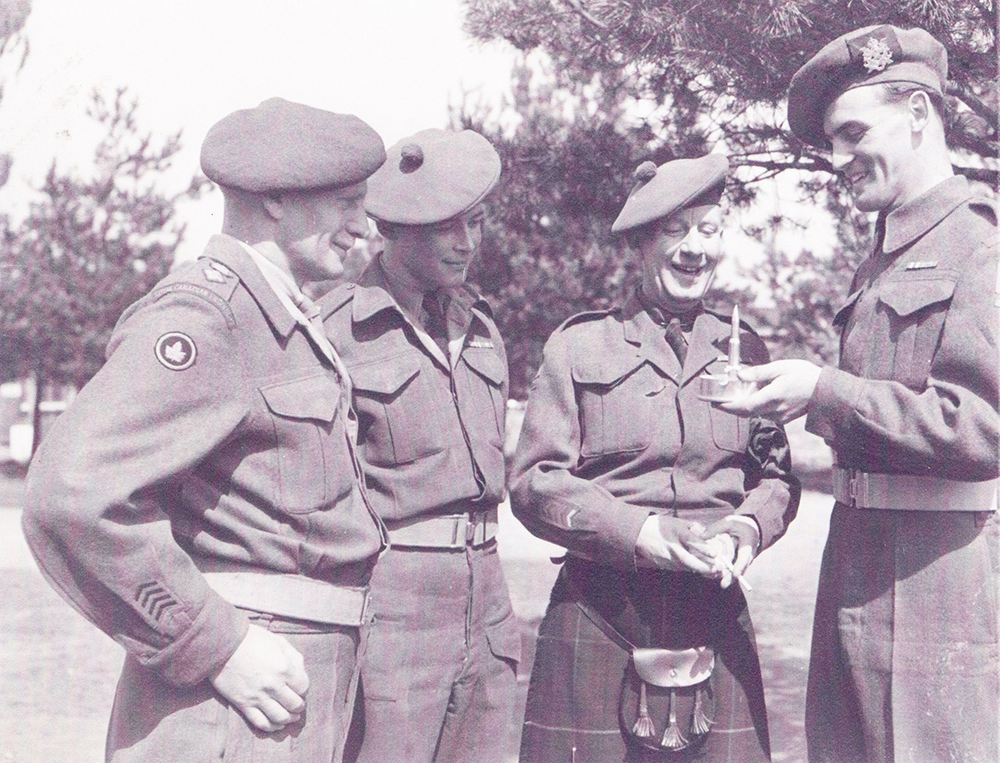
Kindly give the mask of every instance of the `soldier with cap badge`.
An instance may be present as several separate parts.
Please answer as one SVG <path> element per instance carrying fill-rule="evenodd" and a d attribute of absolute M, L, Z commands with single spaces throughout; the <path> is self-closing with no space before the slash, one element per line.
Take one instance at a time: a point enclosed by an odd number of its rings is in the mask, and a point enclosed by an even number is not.
<path fill-rule="evenodd" d="M 810 761 L 821 763 L 961 761 L 975 763 L 1000 760 L 1000 606 L 1000 554 L 996 508 L 1000 422 L 998 407 L 998 245 L 996 204 L 977 195 L 964 177 L 954 174 L 943 125 L 948 53 L 927 31 L 882 25 L 858 29 L 827 44 L 796 73 L 789 88 L 788 123 L 805 143 L 831 150 L 834 168 L 844 175 L 859 210 L 878 213 L 873 252 L 855 273 L 847 301 L 834 320 L 841 330 L 839 368 L 821 368 L 802 360 L 786 360 L 744 371 L 744 378 L 764 385 L 759 391 L 723 408 L 744 412 L 760 412 L 785 420 L 806 414 L 806 429 L 825 438 L 835 451 L 834 507 L 820 572 L 806 704 L 806 727 Z"/>
<path fill-rule="evenodd" d="M 738 580 L 757 553 L 781 537 L 798 508 L 799 484 L 790 473 L 790 453 L 783 429 L 766 419 L 738 417 L 713 408 L 700 397 L 700 375 L 723 373 L 729 364 L 766 362 L 767 349 L 748 325 L 706 309 L 702 303 L 723 253 L 721 196 L 728 166 L 724 155 L 639 165 L 635 185 L 611 230 L 625 235 L 641 266 L 641 285 L 622 307 L 572 316 L 549 338 L 531 390 L 511 475 L 511 505 L 516 516 L 535 534 L 568 549 L 540 630 L 528 694 L 520 757 L 523 763 L 697 760 L 750 762 L 771 760 L 761 674 L 747 604 Z"/>
<path fill-rule="evenodd" d="M 383 141 L 363 120 L 273 98 L 252 109 L 237 111 L 213 125 L 202 146 L 202 167 L 224 195 L 223 234 L 211 238 L 200 260 L 179 266 L 122 316 L 110 340 L 106 363 L 47 434 L 29 470 L 24 532 L 46 578 L 77 610 L 121 644 L 127 652 L 107 736 L 107 759 L 115 763 L 223 759 L 230 761 L 340 761 L 357 683 L 357 653 L 367 615 L 367 586 L 372 566 L 386 542 L 384 527 L 367 502 L 354 449 L 356 425 L 347 396 L 349 379 L 301 288 L 306 281 L 333 277 L 342 270 L 342 257 L 368 226 L 363 207 L 367 179 L 384 161 Z"/>
<path fill-rule="evenodd" d="M 482 202 L 501 176 L 500 158 L 487 140 L 475 132 L 427 129 L 388 148 L 386 164 L 370 178 L 366 208 L 385 240 L 385 248 L 356 283 L 340 286 L 321 300 L 326 330 L 343 357 L 353 380 L 362 464 L 373 505 L 387 524 L 391 546 L 374 570 L 372 582 L 374 619 L 362 673 L 363 712 L 358 713 L 363 735 L 356 759 L 367 762 L 498 761 L 504 753 L 514 699 L 520 638 L 496 549 L 497 508 L 505 490 L 505 467 L 502 449 L 508 378 L 505 350 L 489 306 L 466 282 L 468 268 L 482 240 L 485 211 Z"/>

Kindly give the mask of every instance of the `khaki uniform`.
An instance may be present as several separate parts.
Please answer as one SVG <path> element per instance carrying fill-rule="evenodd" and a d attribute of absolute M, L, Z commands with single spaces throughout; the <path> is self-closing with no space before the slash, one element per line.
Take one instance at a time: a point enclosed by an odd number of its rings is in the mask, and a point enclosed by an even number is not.
<path fill-rule="evenodd" d="M 998 523 L 990 498 L 998 472 L 998 398 L 997 227 L 995 206 L 973 196 L 965 178 L 954 177 L 879 220 L 879 238 L 872 256 L 857 270 L 847 304 L 836 318 L 842 328 L 840 369 L 824 369 L 808 409 L 807 429 L 825 438 L 835 451 L 838 467 L 876 474 L 907 475 L 887 492 L 900 492 L 913 477 L 926 480 L 925 498 L 889 508 L 854 506 L 847 496 L 835 504 L 821 571 L 813 639 L 806 715 L 810 761 L 836 763 L 863 761 L 999 761 L 1000 636 Z M 932 499 L 929 492 L 942 484 L 940 478 L 980 488 L 981 500 Z"/>
<path fill-rule="evenodd" d="M 715 725 L 701 750 L 705 760 L 768 760 L 769 744 L 761 676 L 746 602 L 737 584 L 726 590 L 696 574 L 637 569 L 634 544 L 649 514 L 668 513 L 707 525 L 735 513 L 753 518 L 761 530 L 761 549 L 782 536 L 798 506 L 799 484 L 789 473 L 790 456 L 783 430 L 770 422 L 735 417 L 698 399 L 698 377 L 702 372 L 719 373 L 726 364 L 731 325 L 720 317 L 705 311 L 694 320 L 683 368 L 663 332 L 634 296 L 622 309 L 573 317 L 549 338 L 538 375 L 533 382 L 511 477 L 511 502 L 515 515 L 535 534 L 569 549 L 540 630 L 521 747 L 521 761 L 571 760 L 599 762 L 640 759 L 626 745 L 619 728 L 618 699 L 629 656 L 583 615 L 576 603 L 579 596 L 611 623 L 627 602 L 651 634 L 651 646 L 678 648 L 711 644 L 717 652 Z M 763 343 L 744 326 L 741 339 L 742 361 L 756 364 L 767 360 Z M 691 715 L 688 703 L 677 714 Z"/>
<path fill-rule="evenodd" d="M 448 311 L 449 355 L 409 321 L 397 304 L 379 260 L 374 261 L 358 283 L 341 286 L 322 300 L 325 329 L 349 369 L 353 383 L 363 469 L 374 506 L 389 527 L 392 546 L 377 565 L 372 581 L 374 620 L 362 673 L 364 730 L 358 761 L 500 761 L 510 726 L 521 639 L 496 551 L 496 508 L 504 493 L 503 439 L 507 385 L 505 349 L 487 305 L 466 287 L 454 290 Z"/>
<path fill-rule="evenodd" d="M 230 757 L 252 744 L 256 761 L 298 750 L 293 760 L 328 760 L 342 740 L 359 635 L 336 611 L 295 611 L 308 590 L 326 603 L 333 588 L 350 597 L 364 590 L 385 532 L 360 491 L 351 440 L 353 425 L 336 373 L 323 360 L 235 239 L 216 235 L 200 260 L 180 267 L 124 314 L 111 339 L 107 362 L 48 433 L 30 468 L 24 532 L 44 574 L 72 605 L 124 647 L 128 654 L 109 734 L 109 758 L 116 761 L 193 760 L 207 748 L 225 749 Z M 251 620 L 288 635 L 313 671 L 307 718 L 281 735 L 255 735 L 246 721 L 217 697 L 207 679 L 240 645 Z M 254 582 L 242 597 L 232 595 L 234 584 L 247 576 Z"/>

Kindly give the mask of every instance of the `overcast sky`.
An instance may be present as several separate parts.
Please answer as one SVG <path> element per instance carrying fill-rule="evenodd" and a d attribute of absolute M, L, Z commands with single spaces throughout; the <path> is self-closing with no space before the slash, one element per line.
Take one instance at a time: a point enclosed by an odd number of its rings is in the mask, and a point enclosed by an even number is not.
<path fill-rule="evenodd" d="M 356 114 L 373 126 L 388 145 L 420 129 L 446 125 L 448 104 L 460 102 L 462 92 L 469 89 L 493 104 L 507 88 L 513 51 L 504 44 L 479 45 L 462 33 L 462 0 L 171 0 L 162 4 L 137 0 L 35 0 L 25 30 L 31 48 L 24 70 L 10 80 L 0 106 L 0 151 L 11 152 L 15 161 L 10 182 L 0 192 L 0 205 L 15 212 L 27 197 L 26 182 L 37 184 L 54 157 L 64 164 L 91 162 L 94 140 L 84 110 L 95 86 L 109 93 L 124 85 L 139 99 L 138 122 L 159 137 L 182 129 L 184 148 L 174 164 L 188 176 L 198 169 L 198 150 L 209 127 L 222 116 L 276 95 L 333 111 Z M 196 256 L 207 238 L 220 224 L 221 196 L 216 192 L 183 213 L 190 226 L 181 256 Z"/>

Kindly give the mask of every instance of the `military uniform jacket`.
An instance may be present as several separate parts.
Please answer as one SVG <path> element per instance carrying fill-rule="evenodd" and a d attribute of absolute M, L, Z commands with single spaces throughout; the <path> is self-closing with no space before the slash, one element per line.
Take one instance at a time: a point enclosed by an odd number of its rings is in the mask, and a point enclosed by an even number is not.
<path fill-rule="evenodd" d="M 247 618 L 210 588 L 192 558 L 207 558 L 350 585 L 365 584 L 385 531 L 360 493 L 348 441 L 346 409 L 335 372 L 320 361 L 305 332 L 298 326 L 235 239 L 215 235 L 200 260 L 177 269 L 123 314 L 109 344 L 106 363 L 49 431 L 30 468 L 24 524 L 26 537 L 45 575 L 72 604 L 142 662 L 176 685 L 193 684 L 207 677 L 235 651 L 249 627 Z"/>
<path fill-rule="evenodd" d="M 683 368 L 664 338 L 664 330 L 653 321 L 634 295 L 621 310 L 578 315 L 568 321 L 548 339 L 539 372 L 533 382 L 511 476 L 512 511 L 534 534 L 567 548 L 572 555 L 620 569 L 635 569 L 634 549 L 640 528 L 650 513 L 670 513 L 706 524 L 735 512 L 753 517 L 760 527 L 762 549 L 781 536 L 798 508 L 798 482 L 789 474 L 790 458 L 783 430 L 769 421 L 736 417 L 698 399 L 697 377 L 703 372 L 720 373 L 727 363 L 730 324 L 712 313 L 702 312 L 694 323 Z M 757 364 L 766 360 L 764 345 L 745 325 L 741 333 L 742 361 Z"/>
<path fill-rule="evenodd" d="M 855 275 L 847 303 L 835 319 L 842 328 L 840 369 L 824 368 L 808 408 L 807 430 L 823 437 L 833 448 L 840 466 L 872 472 L 936 476 L 956 480 L 979 481 L 997 478 L 1000 419 L 998 412 L 998 324 L 996 294 L 998 245 L 995 208 L 987 201 L 973 197 L 967 181 L 956 175 L 911 203 L 892 212 L 880 225 L 881 244 Z"/>
<path fill-rule="evenodd" d="M 371 499 L 379 515 L 387 520 L 402 520 L 429 513 L 448 513 L 451 504 L 460 512 L 467 510 L 466 501 L 479 501 L 484 509 L 495 507 L 504 496 L 505 466 L 502 449 L 508 380 L 505 349 L 487 303 L 466 287 L 454 291 L 448 315 L 453 346 L 447 366 L 422 340 L 391 294 L 380 260 L 375 260 L 357 284 L 342 284 L 320 301 L 326 331 L 348 368 L 354 388 L 353 400 L 359 422 L 358 440 Z"/>

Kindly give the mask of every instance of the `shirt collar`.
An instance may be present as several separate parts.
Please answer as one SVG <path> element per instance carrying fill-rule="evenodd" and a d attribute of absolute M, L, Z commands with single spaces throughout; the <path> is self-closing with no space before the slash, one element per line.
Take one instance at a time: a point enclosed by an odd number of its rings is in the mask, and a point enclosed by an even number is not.
<path fill-rule="evenodd" d="M 963 176 L 956 175 L 943 181 L 922 195 L 889 213 L 884 219 L 884 237 L 881 250 L 887 253 L 892 253 L 909 244 L 938 224 L 956 208 L 973 195 L 967 179 Z"/>
<path fill-rule="evenodd" d="M 308 299 L 290 276 L 256 249 L 242 241 L 238 241 L 240 245 L 257 266 L 266 282 L 273 291 L 287 312 L 298 322 L 308 322 L 308 318 L 299 305 L 308 304 Z"/>

